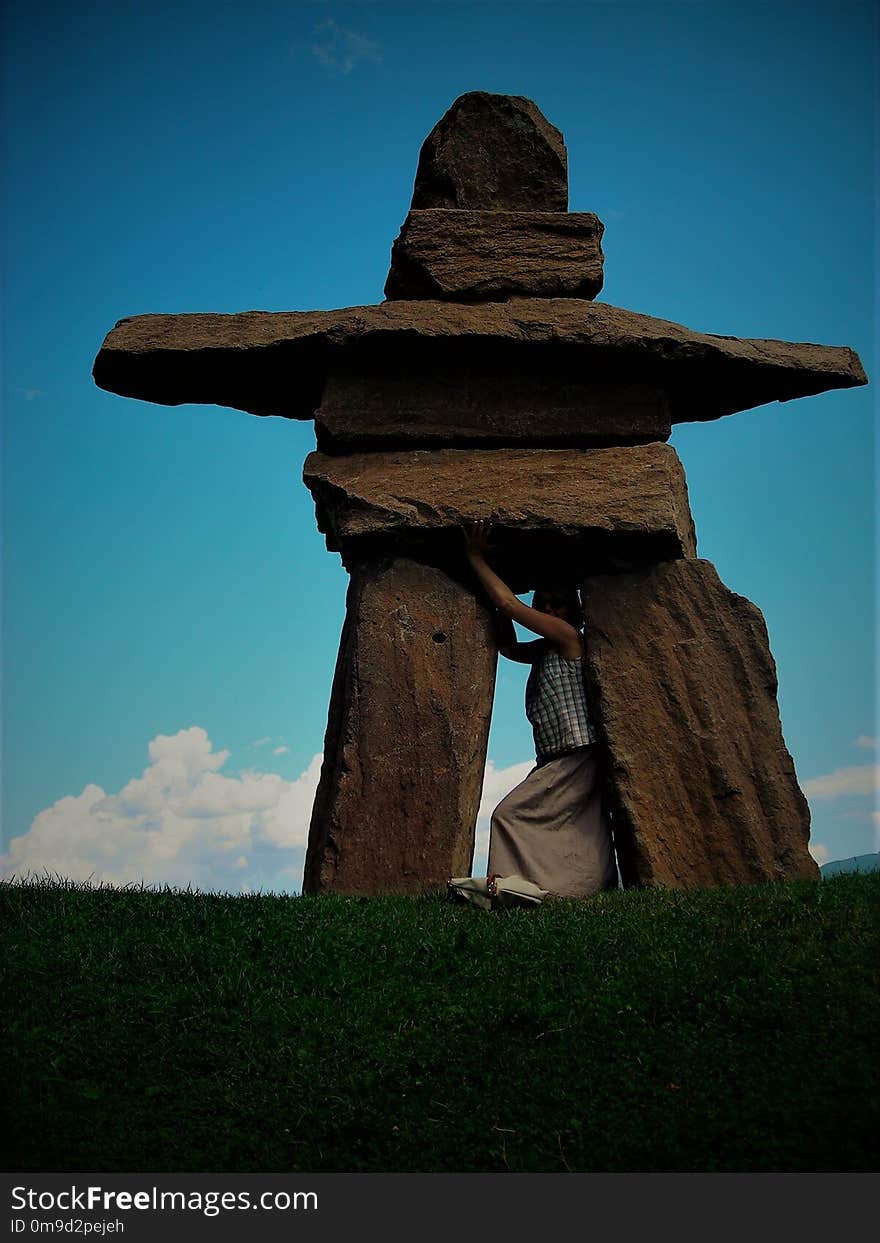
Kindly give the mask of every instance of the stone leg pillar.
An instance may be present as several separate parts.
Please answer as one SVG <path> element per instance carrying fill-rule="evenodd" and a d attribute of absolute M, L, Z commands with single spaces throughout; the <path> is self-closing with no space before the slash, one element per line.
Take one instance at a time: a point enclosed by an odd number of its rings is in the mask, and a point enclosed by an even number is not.
<path fill-rule="evenodd" d="M 784 742 L 776 698 L 777 676 L 763 617 L 755 604 L 725 588 L 710 561 L 677 559 L 642 573 L 593 578 L 584 583 L 588 692 L 607 747 L 608 790 L 623 884 L 685 888 L 806 878 L 818 879 L 818 868 L 808 851 L 809 809 Z"/>
<path fill-rule="evenodd" d="M 355 565 L 349 587 L 346 616 L 332 690 L 321 775 L 312 815 L 302 892 L 337 892 L 366 895 L 387 892 L 413 893 L 442 887 L 450 876 L 470 874 L 492 707 L 497 656 L 490 615 L 472 592 L 438 569 L 406 558 Z"/>

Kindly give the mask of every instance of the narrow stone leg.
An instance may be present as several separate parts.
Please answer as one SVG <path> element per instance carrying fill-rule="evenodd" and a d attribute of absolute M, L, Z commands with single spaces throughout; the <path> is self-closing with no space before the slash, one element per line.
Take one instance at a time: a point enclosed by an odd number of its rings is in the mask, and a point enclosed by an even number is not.
<path fill-rule="evenodd" d="M 333 684 L 321 775 L 312 815 L 302 892 L 333 891 L 356 894 L 422 891 L 443 886 L 450 876 L 470 874 L 492 706 L 497 655 L 489 613 L 472 592 L 438 569 L 403 558 L 355 566 L 348 591 L 347 612 Z"/>
<path fill-rule="evenodd" d="M 680 560 L 659 565 L 646 573 L 594 578 L 584 583 L 588 691 L 607 746 L 609 796 L 623 884 L 686 888 L 819 877 L 818 868 L 808 851 L 810 813 L 782 735 L 776 696 L 777 677 L 764 620 L 757 606 L 726 588 L 710 561 Z"/>

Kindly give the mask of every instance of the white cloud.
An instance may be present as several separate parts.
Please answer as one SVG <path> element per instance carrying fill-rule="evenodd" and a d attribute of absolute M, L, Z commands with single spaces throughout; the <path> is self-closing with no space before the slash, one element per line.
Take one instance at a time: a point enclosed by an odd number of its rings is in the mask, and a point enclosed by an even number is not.
<path fill-rule="evenodd" d="M 134 778 L 115 796 L 94 784 L 87 785 L 79 796 L 67 796 L 37 815 L 28 831 L 10 842 L 8 854 L 0 856 L 0 873 L 6 876 L 50 872 L 79 882 L 90 878 L 95 883 L 191 886 L 207 890 L 242 891 L 241 872 L 248 869 L 248 888 L 299 888 L 310 816 L 322 759 L 319 752 L 299 778 L 288 782 L 276 774 L 247 771 L 234 778 L 218 773 L 230 754 L 227 750 L 214 752 L 205 729 L 193 727 L 171 736 L 158 735 L 148 746 L 150 763 L 140 778 Z"/>
<path fill-rule="evenodd" d="M 802 789 L 808 799 L 828 799 L 840 796 L 856 795 L 860 796 L 876 794 L 880 783 L 880 765 L 868 764 L 841 768 L 829 774 L 810 779 L 803 784 Z"/>
<path fill-rule="evenodd" d="M 35 388 L 18 387 L 16 391 L 24 396 L 26 401 L 30 402 L 34 400 L 48 395 L 45 391 Z"/>
<path fill-rule="evenodd" d="M 827 847 L 823 844 L 810 842 L 809 847 L 809 852 L 815 861 L 820 867 L 829 860 L 829 852 Z"/>
<path fill-rule="evenodd" d="M 368 60 L 378 64 L 381 60 L 381 46 L 363 34 L 343 28 L 330 17 L 315 27 L 314 32 L 317 41 L 311 44 L 311 52 L 329 73 L 347 75 L 361 61 Z"/>
<path fill-rule="evenodd" d="M 273 756 L 276 756 L 289 753 L 289 748 L 286 746 L 281 746 L 272 751 Z"/>
<path fill-rule="evenodd" d="M 267 842 L 284 849 L 306 846 L 311 812 L 321 770 L 322 754 L 317 752 L 308 767 L 296 780 L 291 782 L 276 778 L 278 785 L 278 799 L 261 815 L 259 827 Z"/>
<path fill-rule="evenodd" d="M 855 741 L 854 745 L 860 748 L 867 749 L 877 749 L 880 745 L 880 740 L 866 735 L 860 735 Z"/>

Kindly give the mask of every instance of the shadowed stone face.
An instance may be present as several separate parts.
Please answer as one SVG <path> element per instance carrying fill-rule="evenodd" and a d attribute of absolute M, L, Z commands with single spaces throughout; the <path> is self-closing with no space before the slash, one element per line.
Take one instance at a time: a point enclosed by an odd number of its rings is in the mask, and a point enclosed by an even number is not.
<path fill-rule="evenodd" d="M 473 91 L 458 98 L 428 136 L 421 148 L 411 208 L 456 208 L 510 211 L 566 211 L 568 203 L 567 156 L 562 133 L 549 123 L 531 99 Z"/>
<path fill-rule="evenodd" d="M 810 813 L 783 738 L 776 696 L 777 678 L 763 617 L 756 605 L 726 588 L 708 560 L 672 561 L 641 574 L 590 579 L 583 585 L 588 691 L 607 746 L 615 840 L 624 884 L 686 888 L 818 878 L 818 868 L 808 851 Z"/>
<path fill-rule="evenodd" d="M 617 444 L 666 441 L 672 431 L 666 398 L 659 388 L 605 376 L 595 368 L 583 370 L 548 360 L 545 366 L 494 371 L 482 366 L 459 365 L 446 371 L 425 365 L 415 369 L 402 358 L 397 370 L 354 367 L 350 373 L 336 372 L 328 378 L 315 419 L 318 448 L 333 455 L 368 450 L 423 449 L 434 447 L 568 447 L 597 448 Z"/>

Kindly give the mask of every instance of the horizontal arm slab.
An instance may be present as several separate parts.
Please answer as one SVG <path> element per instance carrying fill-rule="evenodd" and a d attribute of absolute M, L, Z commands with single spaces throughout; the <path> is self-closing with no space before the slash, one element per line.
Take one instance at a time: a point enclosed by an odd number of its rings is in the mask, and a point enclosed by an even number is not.
<path fill-rule="evenodd" d="M 475 359 L 501 369 L 531 365 L 549 372 L 560 362 L 581 364 L 585 373 L 624 374 L 628 382 L 648 383 L 666 392 L 673 422 L 713 419 L 775 400 L 787 400 L 868 382 L 857 353 L 846 347 L 712 335 L 606 304 L 565 297 L 470 305 L 408 300 L 331 311 L 148 315 L 124 319 L 109 333 L 94 363 L 96 385 L 117 394 L 165 404 L 206 403 L 295 419 L 312 418 L 330 370 L 362 360 L 370 369 L 423 357 L 429 367 L 447 366 L 452 374 Z"/>

